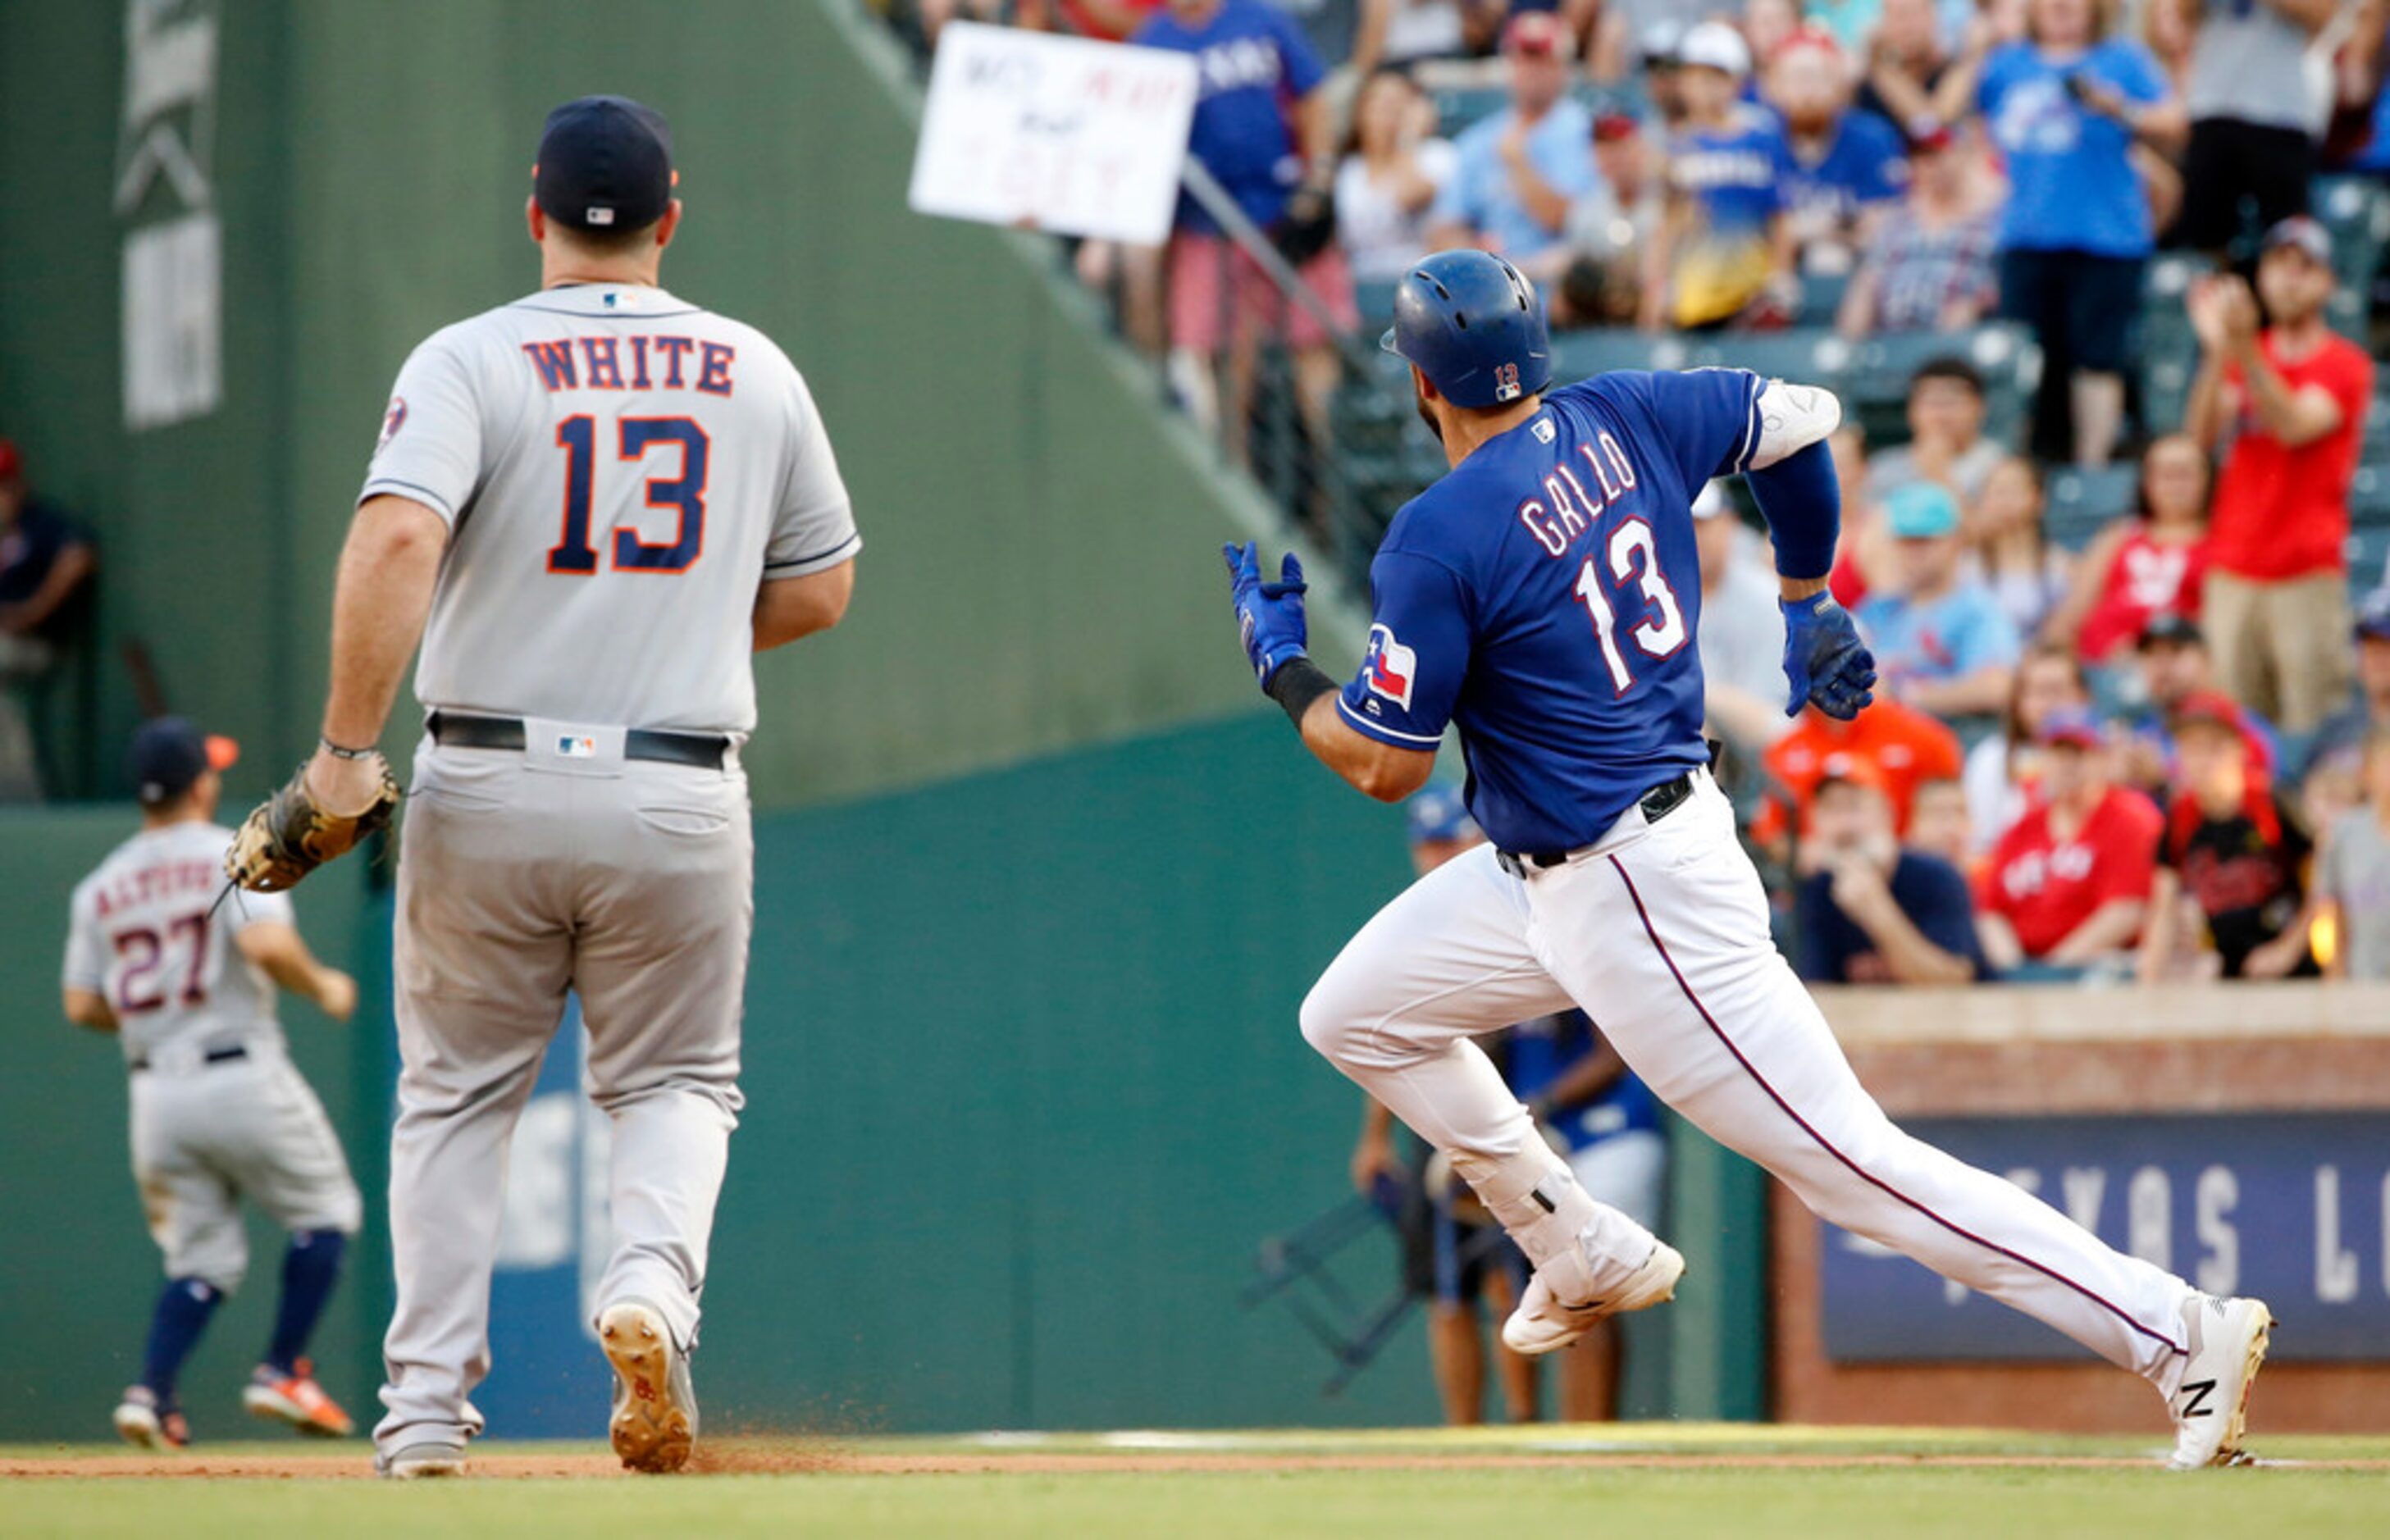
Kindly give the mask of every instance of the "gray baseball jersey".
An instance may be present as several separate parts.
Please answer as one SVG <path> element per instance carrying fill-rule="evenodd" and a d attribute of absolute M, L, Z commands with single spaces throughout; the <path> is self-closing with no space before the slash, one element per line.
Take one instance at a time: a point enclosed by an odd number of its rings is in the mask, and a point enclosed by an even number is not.
<path fill-rule="evenodd" d="M 618 726 L 744 733 L 754 725 L 752 611 L 760 583 L 828 570 L 855 556 L 861 545 L 829 442 L 803 379 L 778 347 L 755 329 L 643 286 L 582 285 L 545 290 L 443 329 L 419 345 L 400 372 L 361 498 L 392 493 L 432 507 L 454 530 L 418 667 L 417 695 L 429 707 Z"/>
<path fill-rule="evenodd" d="M 237 893 L 215 903 L 225 887 L 223 861 L 234 835 L 212 822 L 188 821 L 141 831 L 122 844 L 74 891 L 62 983 L 103 995 L 120 1021 L 122 1048 L 129 1061 L 249 1042 L 282 1043 L 272 983 L 232 945 L 238 931 L 262 920 L 291 925 L 294 915 L 287 893 Z"/>
<path fill-rule="evenodd" d="M 356 1231 L 362 1205 L 336 1135 L 315 1095 L 287 1058 L 270 980 L 238 951 L 234 938 L 251 924 L 294 920 L 289 895 L 235 892 L 217 905 L 231 830 L 196 819 L 145 830 L 122 843 L 74 892 L 62 982 L 104 996 L 118 1018 L 123 1052 L 134 1066 L 129 1146 L 145 1213 L 171 1278 L 200 1277 L 229 1292 L 240 1284 L 249 1256 L 238 1205 L 246 1196 L 289 1229 Z M 238 1046 L 244 1056 L 210 1061 L 209 1053 Z"/>

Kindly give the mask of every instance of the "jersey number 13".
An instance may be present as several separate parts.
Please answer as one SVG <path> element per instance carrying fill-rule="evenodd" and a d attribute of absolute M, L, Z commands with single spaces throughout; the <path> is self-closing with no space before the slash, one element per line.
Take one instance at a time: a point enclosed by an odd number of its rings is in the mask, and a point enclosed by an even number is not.
<path fill-rule="evenodd" d="M 664 544 L 646 544 L 636 530 L 618 528 L 612 532 L 611 557 L 614 570 L 677 573 L 687 571 L 701 552 L 705 516 L 704 497 L 710 446 L 709 437 L 692 418 L 681 417 L 624 417 L 618 420 L 618 460 L 639 462 L 657 445 L 677 445 L 681 452 L 677 479 L 650 474 L 646 482 L 646 506 L 676 508 L 679 520 L 674 540 Z M 587 575 L 598 571 L 600 552 L 591 544 L 591 514 L 596 453 L 596 418 L 578 414 L 558 424 L 556 442 L 567 454 L 561 537 L 547 556 L 549 572 Z"/>
<path fill-rule="evenodd" d="M 1616 695 L 1624 696 L 1635 681 L 1635 672 L 1618 635 L 1619 616 L 1609 591 L 1610 582 L 1637 584 L 1645 613 L 1625 635 L 1645 659 L 1658 662 L 1677 654 L 1690 634 L 1676 594 L 1660 570 L 1652 532 L 1645 520 L 1631 518 L 1618 526 L 1607 541 L 1605 556 L 1586 558 L 1574 591 L 1587 610 Z M 1609 581 L 1600 570 L 1605 559 L 1610 570 Z"/>

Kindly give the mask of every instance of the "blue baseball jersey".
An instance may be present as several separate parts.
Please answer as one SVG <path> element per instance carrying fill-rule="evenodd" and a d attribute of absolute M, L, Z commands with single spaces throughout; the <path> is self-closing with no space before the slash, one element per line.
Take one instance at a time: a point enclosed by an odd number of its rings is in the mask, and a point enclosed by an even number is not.
<path fill-rule="evenodd" d="M 1302 170 L 1291 117 L 1297 103 L 1319 86 L 1327 72 L 1297 24 L 1282 12 L 1258 0 L 1225 0 L 1205 20 L 1192 28 L 1168 8 L 1155 12 L 1131 39 L 1137 45 L 1193 54 L 1199 67 L 1199 95 L 1190 127 L 1189 150 L 1234 199 L 1244 215 L 1265 228 L 1279 220 Z M 1177 228 L 1198 234 L 1217 234 L 1217 225 L 1189 195 L 1181 194 L 1176 217 Z"/>
<path fill-rule="evenodd" d="M 1758 442 L 1760 378 L 1741 369 L 1616 371 L 1548 392 L 1537 414 L 1484 444 L 1397 514 L 1372 564 L 1373 623 L 1362 669 L 1338 698 L 1341 716 L 1359 732 L 1394 746 L 1432 750 L 1457 725 L 1469 767 L 1471 814 L 1497 846 L 1523 853 L 1570 850 L 1591 843 L 1647 790 L 1704 763 L 1703 679 L 1695 645 L 1702 592 L 1690 505 L 1709 479 L 1742 470 Z"/>
<path fill-rule="evenodd" d="M 1898 130 L 1880 115 L 1858 108 L 1843 112 L 1829 143 L 1814 161 L 1805 160 L 1797 148 L 1790 149 L 1782 191 L 1787 206 L 1799 212 L 1823 212 L 1843 223 L 1857 217 L 1867 206 L 1900 197 L 1909 179 L 1906 148 Z"/>

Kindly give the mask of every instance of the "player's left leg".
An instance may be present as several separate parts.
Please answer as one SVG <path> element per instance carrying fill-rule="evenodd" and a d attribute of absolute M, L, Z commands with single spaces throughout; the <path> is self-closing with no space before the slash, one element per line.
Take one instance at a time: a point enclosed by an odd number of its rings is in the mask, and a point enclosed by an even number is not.
<path fill-rule="evenodd" d="M 315 1380 L 306 1350 L 339 1278 L 348 1239 L 361 1226 L 362 1202 L 338 1138 L 315 1095 L 294 1066 L 277 1055 L 260 1055 L 223 1084 L 228 1101 L 238 1103 L 242 1133 L 225 1152 L 240 1172 L 241 1187 L 289 1232 L 273 1336 L 243 1394 L 243 1405 L 252 1415 L 286 1423 L 304 1433 L 340 1438 L 354 1431 L 351 1418 Z"/>
<path fill-rule="evenodd" d="M 1303 1004 L 1302 1027 L 1307 1041 L 1420 1136 L 1440 1150 L 1538 1269 L 1537 1289 L 1551 1272 L 1562 1299 L 1615 1302 L 1638 1291 L 1637 1278 L 1656 1261 L 1668 1277 L 1630 1308 L 1666 1298 L 1681 1262 L 1643 1227 L 1587 1196 L 1472 1038 L 1562 1007 L 1568 999 L 1529 946 L 1527 904 L 1519 879 L 1501 870 L 1492 849 L 1481 846 L 1428 873 L 1371 919 L 1330 965 Z"/>
<path fill-rule="evenodd" d="M 622 805 L 593 844 L 573 971 L 589 1029 L 589 1080 L 596 1101 L 611 1121 L 610 1200 L 615 1249 L 598 1290 L 599 1337 L 619 1375 L 612 1444 L 627 1466 L 650 1471 L 676 1469 L 687 1457 L 698 1421 L 687 1358 L 697 1343 L 712 1226 L 741 1098 L 738 1084 L 745 973 L 752 922 L 752 845 L 743 774 L 632 763 L 610 788 Z"/>
<path fill-rule="evenodd" d="M 2105 1244 L 2029 1193 L 1901 1133 L 1860 1085 L 1818 1009 L 1772 944 L 1759 879 L 1738 845 L 1728 802 L 1704 776 L 1695 797 L 1635 843 L 1535 877 L 1528 889 L 1550 964 L 1650 1088 L 1715 1138 L 1769 1169 L 1824 1219 L 1904 1252 L 1942 1274 L 2027 1313 L 2152 1381 L 2170 1401 L 2195 1464 L 2236 1444 L 2245 1384 L 2264 1346 L 2265 1309 L 2255 1302 L 2217 1302 L 2235 1308 L 2211 1313 L 2187 1283 Z M 2211 1368 L 2220 1382 L 2204 1398 L 2193 1388 Z M 2194 1421 L 2212 1402 L 2212 1423 Z"/>
<path fill-rule="evenodd" d="M 132 1087 L 132 1150 L 135 1174 L 151 1236 L 160 1249 L 167 1279 L 153 1307 L 139 1380 L 126 1390 L 113 1417 L 114 1426 L 129 1443 L 155 1449 L 180 1447 L 189 1440 L 189 1428 L 178 1403 L 179 1374 L 218 1308 L 242 1281 L 249 1258 L 234 1188 L 207 1156 L 215 1131 L 199 1075 L 153 1070 L 135 1072 Z"/>

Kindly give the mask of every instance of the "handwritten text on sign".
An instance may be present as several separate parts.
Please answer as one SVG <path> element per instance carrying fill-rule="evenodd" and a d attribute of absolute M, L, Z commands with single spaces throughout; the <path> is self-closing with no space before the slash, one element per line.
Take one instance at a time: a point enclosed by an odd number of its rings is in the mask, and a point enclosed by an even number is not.
<path fill-rule="evenodd" d="M 941 33 L 910 188 L 910 207 L 924 213 L 1146 244 L 1163 241 L 1170 227 L 1198 85 L 1195 59 L 1189 55 L 956 22 Z"/>

